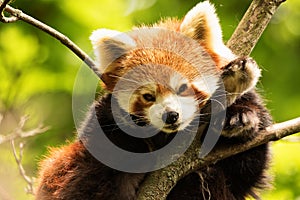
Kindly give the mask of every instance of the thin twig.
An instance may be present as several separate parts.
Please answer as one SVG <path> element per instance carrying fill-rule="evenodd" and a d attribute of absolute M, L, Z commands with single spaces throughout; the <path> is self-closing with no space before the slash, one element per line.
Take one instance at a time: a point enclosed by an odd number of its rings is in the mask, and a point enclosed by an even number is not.
<path fill-rule="evenodd" d="M 32 178 L 26 175 L 26 173 L 25 169 L 24 169 L 22 164 L 23 152 L 24 144 L 22 143 L 20 143 L 19 148 L 19 155 L 17 152 L 14 142 L 14 140 L 11 140 L 11 144 L 13 152 L 14 157 L 16 162 L 18 166 L 19 172 L 20 174 L 26 182 L 27 183 L 26 192 L 28 194 L 34 194 L 34 178 Z"/>
<path fill-rule="evenodd" d="M 18 125 L 16 129 L 11 133 L 5 136 L 0 135 L 0 144 L 10 141 L 12 148 L 14 157 L 18 167 L 19 171 L 20 174 L 27 184 L 26 191 L 29 194 L 34 194 L 34 178 L 32 177 L 27 176 L 25 170 L 22 165 L 23 154 L 24 144 L 21 142 L 19 145 L 19 152 L 18 154 L 15 145 L 14 140 L 20 138 L 25 138 L 33 136 L 35 136 L 48 130 L 50 128 L 42 126 L 44 125 L 40 125 L 36 128 L 28 131 L 23 130 L 28 119 L 28 117 L 27 116 L 23 116 L 20 120 Z M 0 126 L 3 119 L 3 115 L 0 114 Z"/>
<path fill-rule="evenodd" d="M 11 133 L 6 135 L 0 135 L 0 144 L 8 142 L 14 140 L 18 138 L 25 138 L 35 136 L 42 133 L 46 132 L 51 127 L 45 127 L 43 126 L 45 125 L 41 124 L 36 128 L 26 131 L 23 130 L 26 122 L 28 119 L 28 117 L 22 117 L 17 128 Z M 2 119 L 2 115 L 0 115 L 0 122 Z"/>
<path fill-rule="evenodd" d="M 7 4 L 8 5 L 10 2 L 10 0 L 3 0 L 5 1 L 0 1 L 1 5 L 0 3 L 0 10 L 1 16 L 3 12 Z"/>
<path fill-rule="evenodd" d="M 94 61 L 82 50 L 72 41 L 67 37 L 63 34 L 59 32 L 51 27 L 22 12 L 21 10 L 17 9 L 5 4 L 5 3 L 9 2 L 9 0 L 5 0 L 1 5 L 1 7 L 5 6 L 4 10 L 9 13 L 16 18 L 21 20 L 32 25 L 45 32 L 52 36 L 58 40 L 72 51 L 83 61 L 93 70 L 93 72 L 101 78 L 101 75 L 96 67 L 96 65 Z M 2 20 L 4 16 L 2 14 Z M 4 22 L 6 21 L 1 21 Z"/>
<path fill-rule="evenodd" d="M 11 0 L 5 0 L 3 1 L 4 2 L 0 1 L 1 5 L 0 6 L 0 21 L 4 23 L 10 23 L 14 22 L 18 20 L 18 18 L 13 16 L 9 17 L 5 17 L 4 14 L 4 9 L 7 7 L 5 6 L 9 4 Z"/>

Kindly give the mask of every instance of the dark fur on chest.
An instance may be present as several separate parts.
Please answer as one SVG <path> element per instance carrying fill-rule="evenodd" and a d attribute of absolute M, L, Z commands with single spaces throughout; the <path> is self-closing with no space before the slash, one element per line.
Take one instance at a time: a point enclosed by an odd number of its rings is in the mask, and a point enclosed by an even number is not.
<path fill-rule="evenodd" d="M 52 152 L 50 158 L 54 161 L 44 164 L 43 179 L 37 191 L 37 199 L 82 199 L 135 200 L 139 187 L 146 175 L 142 173 L 126 173 L 107 167 L 92 156 L 82 143 L 89 143 L 93 138 L 95 124 L 89 116 L 80 133 L 80 140 Z M 245 199 L 245 195 L 254 195 L 254 188 L 264 187 L 265 173 L 268 163 L 268 145 L 262 145 L 255 148 L 223 160 L 213 165 L 208 166 L 183 178 L 173 189 L 167 198 L 170 200 L 207 199 L 220 200 Z M 149 152 L 149 143 L 145 139 L 129 136 L 118 128 L 114 121 L 110 106 L 111 96 L 108 95 L 101 98 L 99 102 L 95 104 L 98 122 L 100 122 L 104 132 L 111 141 L 123 149 L 134 152 Z M 263 106 L 257 94 L 253 92 L 249 92 L 239 99 L 227 109 L 227 119 L 240 112 L 245 112 L 250 109 L 257 114 L 260 120 L 258 131 L 263 129 L 271 123 L 270 116 Z M 149 139 L 157 150 L 173 138 L 161 132 Z M 231 138 L 221 137 L 218 142 L 218 145 L 244 142 L 247 138 Z M 246 134 L 248 138 L 259 133 L 253 130 Z"/>

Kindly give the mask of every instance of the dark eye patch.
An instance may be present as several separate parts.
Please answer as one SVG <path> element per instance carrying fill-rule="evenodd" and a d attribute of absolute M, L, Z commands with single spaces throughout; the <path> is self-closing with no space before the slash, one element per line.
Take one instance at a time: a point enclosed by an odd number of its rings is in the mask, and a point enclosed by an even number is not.
<path fill-rule="evenodd" d="M 188 85 L 186 84 L 182 84 L 179 88 L 177 92 L 179 94 L 180 94 L 187 90 L 188 89 Z"/>
<path fill-rule="evenodd" d="M 154 95 L 153 95 L 149 93 L 145 93 L 147 94 L 143 94 L 143 97 L 146 101 L 153 102 L 156 100 Z"/>

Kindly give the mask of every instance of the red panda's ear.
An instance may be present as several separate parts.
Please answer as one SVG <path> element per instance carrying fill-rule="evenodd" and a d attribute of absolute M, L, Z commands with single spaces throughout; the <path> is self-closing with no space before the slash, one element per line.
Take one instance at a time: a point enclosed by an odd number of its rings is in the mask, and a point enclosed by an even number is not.
<path fill-rule="evenodd" d="M 121 56 L 125 54 L 136 46 L 136 44 L 134 40 L 129 36 L 125 33 L 123 33 L 113 30 L 103 29 L 99 29 L 95 31 L 94 31 L 90 37 L 91 42 L 93 47 L 96 58 L 96 64 L 97 64 L 100 71 L 100 72 L 109 71 L 108 67 L 109 67 L 111 63 Z"/>
<path fill-rule="evenodd" d="M 208 1 L 204 1 L 199 3 L 187 13 L 182 22 L 180 28 L 180 32 L 187 36 L 192 38 L 200 42 L 200 44 L 221 57 L 226 59 L 230 60 L 234 59 L 235 55 L 224 45 L 222 37 L 222 32 L 217 15 L 216 15 L 214 6 Z"/>

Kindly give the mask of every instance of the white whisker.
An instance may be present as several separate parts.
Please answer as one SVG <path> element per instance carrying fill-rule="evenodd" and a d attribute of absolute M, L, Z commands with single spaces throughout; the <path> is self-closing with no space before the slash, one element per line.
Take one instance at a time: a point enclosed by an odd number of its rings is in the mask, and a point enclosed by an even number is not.
<path fill-rule="evenodd" d="M 211 100 L 216 102 L 223 107 L 221 108 L 225 110 L 225 106 L 219 101 L 216 99 L 211 99 Z"/>

